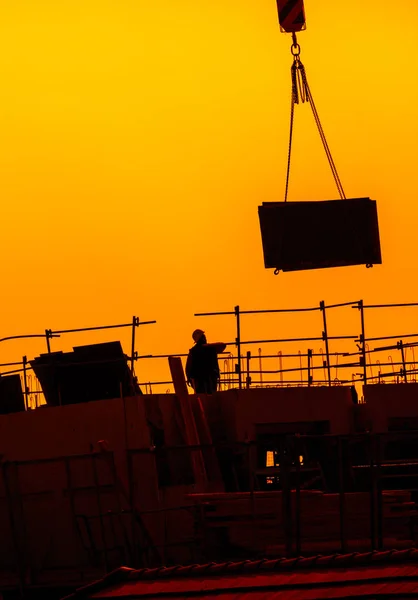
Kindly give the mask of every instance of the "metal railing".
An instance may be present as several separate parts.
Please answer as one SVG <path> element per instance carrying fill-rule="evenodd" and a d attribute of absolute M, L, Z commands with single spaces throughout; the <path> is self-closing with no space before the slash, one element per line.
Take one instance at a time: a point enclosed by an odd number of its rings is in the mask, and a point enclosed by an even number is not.
<path fill-rule="evenodd" d="M 393 382 L 411 383 L 417 380 L 418 365 L 415 359 L 415 348 L 418 344 L 418 333 L 405 332 L 397 335 L 376 336 L 366 337 L 366 314 L 370 311 L 398 308 L 418 307 L 418 303 L 366 304 L 361 300 L 326 305 L 323 300 L 316 306 L 311 307 L 256 310 L 241 310 L 238 305 L 229 311 L 195 313 L 195 317 L 233 317 L 235 322 L 235 339 L 227 342 L 227 351 L 220 356 L 220 389 L 285 386 L 342 385 Z M 243 321 L 247 315 L 292 314 L 319 314 L 321 318 L 321 328 L 317 335 L 248 339 L 243 332 Z M 172 356 L 188 357 L 184 352 L 165 354 L 139 354 L 136 349 L 136 330 L 139 326 L 157 323 L 154 321 L 141 321 L 135 315 L 131 322 L 70 329 L 46 329 L 44 333 L 3 337 L 0 342 L 28 338 L 42 338 L 46 340 L 47 351 L 51 352 L 51 340 L 66 334 L 124 328 L 131 328 L 131 346 L 128 360 L 133 374 L 139 361 L 156 360 L 165 362 L 164 369 L 167 374 L 167 357 Z M 352 334 L 335 335 L 329 331 L 329 312 L 342 308 L 351 308 L 359 312 L 358 330 Z M 42 397 L 42 391 L 34 379 L 36 389 L 30 388 L 28 373 L 31 367 L 25 355 L 21 361 L 1 364 L 0 368 L 6 368 L 2 375 L 20 373 L 22 377 L 26 409 L 30 404 L 30 398 Z M 147 369 L 143 368 L 139 384 L 147 394 L 163 386 L 170 392 L 173 386 L 170 376 L 154 381 L 146 377 Z M 273 344 L 277 347 L 273 353 L 267 349 Z M 379 342 L 395 342 L 379 346 Z M 257 351 L 252 350 L 253 345 L 259 345 Z M 285 351 L 286 346 L 297 349 Z M 300 349 L 305 343 L 309 348 Z"/>
<path fill-rule="evenodd" d="M 146 321 L 141 321 L 138 316 L 133 316 L 132 321 L 128 323 L 104 325 L 70 329 L 63 329 L 59 330 L 45 329 L 45 332 L 41 334 L 26 334 L 10 336 L 0 338 L 0 342 L 22 339 L 42 338 L 46 340 L 47 351 L 49 355 L 51 352 L 51 340 L 66 334 L 89 332 L 113 329 L 131 328 L 131 354 L 125 358 L 130 361 L 132 375 L 134 372 L 135 361 L 138 360 L 138 353 L 136 349 L 136 329 L 141 326 L 152 324 L 156 324 L 156 320 Z M 35 406 L 38 407 L 38 396 L 43 396 L 43 392 L 40 388 L 39 382 L 34 375 L 33 378 L 34 382 L 37 388 L 31 390 L 28 384 L 29 378 L 28 371 L 32 370 L 26 354 L 21 361 L 11 362 L 0 364 L 0 368 L 9 367 L 17 367 L 0 373 L 1 376 L 20 374 L 22 379 L 24 396 L 25 410 L 29 409 L 29 398 L 35 396 Z"/>
<path fill-rule="evenodd" d="M 235 321 L 235 340 L 227 342 L 228 352 L 220 356 L 220 389 L 242 388 L 274 386 L 351 385 L 358 383 L 382 383 L 388 381 L 408 383 L 416 381 L 417 365 L 415 360 L 414 349 L 418 342 L 413 342 L 414 337 L 418 340 L 418 333 L 410 333 L 372 337 L 366 337 L 366 312 L 370 310 L 398 308 L 417 307 L 418 303 L 386 304 L 365 304 L 361 300 L 326 305 L 322 300 L 317 306 L 311 307 L 256 310 L 241 310 L 239 305 L 228 311 L 194 313 L 196 317 L 233 317 Z M 321 317 L 321 330 L 319 335 L 299 337 L 283 337 L 248 339 L 243 335 L 243 318 L 249 315 L 290 314 L 319 313 Z M 351 308 L 359 312 L 358 330 L 351 335 L 344 334 L 334 335 L 329 332 L 329 312 L 341 308 Z M 143 379 L 140 384 L 152 393 L 154 386 L 170 386 L 170 380 L 156 381 L 147 381 Z M 152 356 L 139 356 L 138 359 L 165 359 L 173 355 L 185 358 L 188 354 L 176 353 Z M 285 345 L 299 346 L 306 342 L 310 347 L 294 352 L 284 350 Z M 332 351 L 331 346 L 336 344 L 341 345 L 353 344 L 345 351 Z M 381 342 L 395 340 L 395 344 L 384 346 L 371 347 L 372 342 Z M 381 359 L 382 353 L 394 350 L 398 355 L 395 361 L 391 354 Z M 272 344 L 276 344 L 278 349 L 274 354 L 265 349 Z M 253 345 L 260 345 L 256 353 L 250 349 Z M 320 343 L 322 347 L 318 349 L 311 347 Z M 409 360 L 406 356 L 407 351 L 413 356 Z"/>

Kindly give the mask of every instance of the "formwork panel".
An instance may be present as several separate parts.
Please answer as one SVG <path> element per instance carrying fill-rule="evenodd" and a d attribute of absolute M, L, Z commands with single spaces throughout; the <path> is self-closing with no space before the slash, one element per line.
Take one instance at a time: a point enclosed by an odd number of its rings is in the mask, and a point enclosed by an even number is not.
<path fill-rule="evenodd" d="M 306 270 L 354 265 L 367 265 L 382 264 L 376 202 L 366 198 L 344 200 L 264 203 L 258 208 L 263 247 L 265 267 L 286 271 Z"/>

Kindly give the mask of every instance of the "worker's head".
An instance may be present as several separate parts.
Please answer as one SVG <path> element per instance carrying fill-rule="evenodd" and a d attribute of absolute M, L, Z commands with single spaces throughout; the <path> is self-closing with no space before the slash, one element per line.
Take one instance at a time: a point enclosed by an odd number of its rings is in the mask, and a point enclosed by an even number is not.
<path fill-rule="evenodd" d="M 206 341 L 206 339 L 204 331 L 200 329 L 197 329 L 193 332 L 192 337 L 195 343 L 197 343 L 200 341 L 201 343 L 205 343 Z"/>

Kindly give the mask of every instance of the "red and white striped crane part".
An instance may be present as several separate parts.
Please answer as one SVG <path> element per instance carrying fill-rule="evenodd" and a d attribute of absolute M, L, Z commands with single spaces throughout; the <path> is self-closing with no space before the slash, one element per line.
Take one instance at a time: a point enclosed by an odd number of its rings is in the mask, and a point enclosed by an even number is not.
<path fill-rule="evenodd" d="M 276 0 L 278 9 L 279 21 L 281 28 L 284 32 L 291 33 L 298 32 L 306 28 L 304 6 L 303 0 Z"/>

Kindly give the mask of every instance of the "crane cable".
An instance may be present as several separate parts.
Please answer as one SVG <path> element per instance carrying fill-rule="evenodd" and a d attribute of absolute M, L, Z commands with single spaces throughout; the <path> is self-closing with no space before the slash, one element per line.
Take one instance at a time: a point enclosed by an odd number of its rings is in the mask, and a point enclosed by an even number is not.
<path fill-rule="evenodd" d="M 291 48 L 291 52 L 293 56 L 293 63 L 291 69 L 291 79 L 292 83 L 291 96 L 290 131 L 286 182 L 284 202 L 287 202 L 289 183 L 293 134 L 295 104 L 299 104 L 299 101 L 310 103 L 314 117 L 325 152 L 341 199 L 347 199 L 333 159 L 325 135 L 313 98 L 307 79 L 305 68 L 300 59 L 300 46 L 297 42 L 296 34 L 293 32 L 292 37 L 293 42 Z"/>

